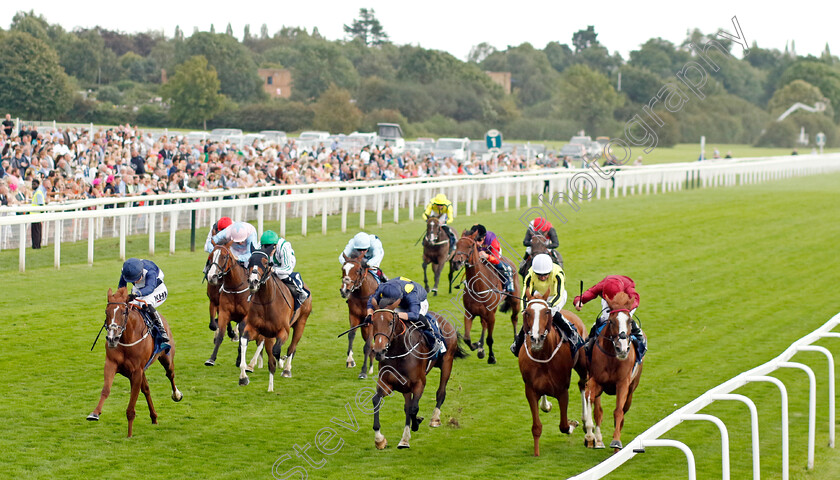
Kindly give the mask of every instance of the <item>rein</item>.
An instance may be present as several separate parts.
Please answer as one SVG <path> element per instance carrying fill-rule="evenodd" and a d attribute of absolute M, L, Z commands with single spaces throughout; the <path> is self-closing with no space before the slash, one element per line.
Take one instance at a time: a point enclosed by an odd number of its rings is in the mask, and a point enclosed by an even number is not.
<path fill-rule="evenodd" d="M 378 336 L 385 336 L 388 341 L 385 348 L 385 352 L 389 351 L 395 332 L 396 326 L 396 322 L 398 319 L 403 328 L 402 332 L 396 335 L 396 337 L 404 335 L 408 330 L 408 329 L 403 320 L 399 318 L 396 311 L 388 309 L 378 309 L 374 311 L 374 315 L 379 312 L 386 312 L 392 314 L 392 319 L 389 323 L 390 327 L 390 332 L 387 334 L 380 332 L 374 333 L 373 340 Z M 392 356 L 383 355 L 383 359 L 395 359 L 402 358 L 410 354 L 416 350 L 422 342 L 422 337 L 420 341 L 419 341 L 403 354 Z"/>
<path fill-rule="evenodd" d="M 548 359 L 538 359 L 533 357 L 528 346 L 530 335 L 528 335 L 524 345 L 526 353 L 529 359 L 537 363 L 543 364 L 548 363 L 553 359 L 564 342 L 561 334 L 560 340 Z M 532 299 L 526 304 L 526 309 L 533 303 L 539 303 L 544 304 L 546 308 L 550 308 L 548 302 L 542 299 Z M 547 337 L 552 327 L 550 323 L 543 333 Z"/>
<path fill-rule="evenodd" d="M 117 339 L 121 338 L 126 328 L 130 308 L 138 309 L 136 306 L 127 302 L 113 302 L 109 301 L 106 305 L 119 305 L 125 307 L 123 311 L 123 323 L 117 327 L 121 328 Z M 150 329 L 146 325 L 146 330 L 143 336 L 135 342 L 129 343 L 124 343 L 118 340 L 117 346 L 130 347 L 137 345 L 148 337 L 150 333 Z M 106 324 L 102 324 L 104 329 Z M 97 334 L 97 339 L 100 337 Z"/>
<path fill-rule="evenodd" d="M 221 272 L 220 275 L 223 278 L 227 276 L 234 268 L 232 254 L 227 246 L 221 246 L 222 250 L 227 253 L 226 258 L 228 266 L 225 270 L 220 263 L 213 261 L 210 266 L 216 265 Z M 246 272 L 246 279 L 240 282 L 239 285 L 245 285 L 244 289 L 236 291 L 226 289 L 223 282 L 219 289 L 220 292 L 237 295 L 245 292 L 248 290 L 247 271 Z M 207 278 L 206 273 L 204 278 Z"/>

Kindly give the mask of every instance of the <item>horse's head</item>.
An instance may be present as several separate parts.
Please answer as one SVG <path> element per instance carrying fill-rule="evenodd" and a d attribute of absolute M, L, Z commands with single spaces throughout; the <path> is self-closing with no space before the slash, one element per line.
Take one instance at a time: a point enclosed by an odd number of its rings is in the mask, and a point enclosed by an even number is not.
<path fill-rule="evenodd" d="M 367 270 L 363 255 L 358 255 L 349 258 L 343 255 L 344 263 L 342 267 L 342 284 L 340 291 L 342 298 L 346 298 L 355 291 L 360 288 L 363 283 Z"/>
<path fill-rule="evenodd" d="M 623 292 L 619 292 L 611 299 L 606 299 L 610 309 L 608 324 L 605 328 L 605 337 L 612 342 L 616 355 L 619 360 L 624 360 L 628 357 L 631 348 L 630 333 L 632 328 L 630 310 L 632 306 L 632 302 L 628 295 Z"/>
<path fill-rule="evenodd" d="M 476 245 L 475 234 L 470 235 L 466 230 L 462 234 L 461 238 L 458 239 L 456 243 L 455 250 L 452 257 L 452 266 L 455 270 L 459 270 L 466 264 L 470 265 L 470 260 L 473 254 L 476 253 Z"/>
<path fill-rule="evenodd" d="M 371 317 L 371 321 L 373 334 L 373 339 L 371 348 L 377 359 L 381 361 L 385 356 L 395 336 L 405 333 L 407 328 L 405 324 L 398 316 L 395 310 L 399 304 L 399 299 L 390 305 L 380 305 L 376 299 L 373 299 L 372 303 L 374 311 Z M 402 332 L 397 332 L 397 326 L 401 326 Z"/>
<path fill-rule="evenodd" d="M 548 240 L 545 236 L 540 233 L 537 233 L 531 236 L 531 255 L 534 256 L 538 254 L 544 253 L 548 253 L 549 250 L 547 246 L 548 244 Z"/>
<path fill-rule="evenodd" d="M 233 256 L 229 248 L 231 243 L 216 245 L 210 255 L 210 266 L 207 272 L 207 281 L 212 285 L 217 285 L 221 283 L 224 276 L 230 273 L 234 265 L 234 261 Z"/>
<path fill-rule="evenodd" d="M 262 285 L 267 281 L 271 273 L 270 259 L 268 254 L 261 250 L 256 250 L 251 255 L 249 260 L 248 269 L 249 275 L 248 280 L 249 290 L 253 293 L 257 292 Z"/>
<path fill-rule="evenodd" d="M 109 288 L 107 295 L 108 302 L 106 308 L 106 314 L 105 325 L 107 330 L 106 341 L 107 348 L 116 348 L 126 328 L 128 322 L 129 308 L 127 301 L 128 294 L 126 288 L 123 287 L 114 292 Z"/>
<path fill-rule="evenodd" d="M 439 217 L 432 216 L 427 219 L 427 225 L 425 239 L 426 244 L 432 244 L 436 243 L 441 235 L 441 225 Z"/>
<path fill-rule="evenodd" d="M 552 320 L 551 308 L 545 299 L 549 297 L 549 291 L 542 295 L 537 292 L 532 293 L 526 292 L 525 298 L 526 302 L 526 306 L 523 312 L 523 329 L 531 340 L 531 350 L 536 351 L 540 351 L 550 331 Z"/>

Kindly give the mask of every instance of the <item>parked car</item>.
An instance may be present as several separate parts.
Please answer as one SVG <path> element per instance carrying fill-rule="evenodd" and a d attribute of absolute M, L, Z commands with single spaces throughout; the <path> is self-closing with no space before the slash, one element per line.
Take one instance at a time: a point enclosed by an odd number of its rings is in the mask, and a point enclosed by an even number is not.
<path fill-rule="evenodd" d="M 244 146 L 252 146 L 256 140 L 261 143 L 260 144 L 264 143 L 266 139 L 266 135 L 260 134 L 250 133 L 252 134 L 247 134 L 241 137 L 241 143 L 239 144 L 240 148 Z"/>
<path fill-rule="evenodd" d="M 411 152 L 415 156 L 419 157 L 420 156 L 425 144 L 419 141 L 409 141 L 405 143 L 404 152 Z"/>
<path fill-rule="evenodd" d="M 348 135 L 347 134 L 347 139 L 352 139 L 359 142 L 364 146 L 374 146 L 377 141 L 377 134 L 373 132 L 367 133 L 363 133 L 355 131 Z"/>
<path fill-rule="evenodd" d="M 219 128 L 219 129 L 212 129 L 209 135 L 209 140 L 213 142 L 223 142 L 226 140 L 230 139 L 232 143 L 235 141 L 240 141 L 243 134 L 242 130 L 240 129 Z"/>
<path fill-rule="evenodd" d="M 590 136 L 573 136 L 570 140 L 569 144 L 574 144 L 587 145 L 592 142 L 592 140 Z"/>
<path fill-rule="evenodd" d="M 322 141 L 327 140 L 330 135 L 329 132 L 321 131 L 304 131 L 299 134 L 299 139 L 303 141 L 309 141 L 313 140 L 318 141 Z"/>
<path fill-rule="evenodd" d="M 586 157 L 587 153 L 585 147 L 580 144 L 576 144 L 570 143 L 563 146 L 560 151 L 558 155 L 560 157 L 569 157 L 574 160 L 583 159 Z"/>
<path fill-rule="evenodd" d="M 287 136 L 286 132 L 282 131 L 270 130 L 259 131 L 259 133 L 265 136 L 266 141 L 272 144 L 276 144 L 281 145 L 285 144 L 287 140 Z"/>
<path fill-rule="evenodd" d="M 406 144 L 400 124 L 390 123 L 377 123 L 377 134 L 376 145 L 383 149 L 387 144 L 391 149 L 394 154 L 402 154 L 406 147 Z"/>
<path fill-rule="evenodd" d="M 452 157 L 455 160 L 459 162 L 463 161 L 467 159 L 467 151 L 469 143 L 469 138 L 439 138 L 435 144 L 433 151 L 435 157 L 440 158 Z"/>

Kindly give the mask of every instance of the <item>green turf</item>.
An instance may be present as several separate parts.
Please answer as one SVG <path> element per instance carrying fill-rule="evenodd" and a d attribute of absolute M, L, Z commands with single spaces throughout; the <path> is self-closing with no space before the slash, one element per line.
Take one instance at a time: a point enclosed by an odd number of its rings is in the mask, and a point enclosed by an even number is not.
<path fill-rule="evenodd" d="M 117 284 L 119 268 L 113 241 L 99 242 L 95 267 L 85 265 L 86 245 L 62 247 L 67 260 L 59 272 L 52 269 L 52 247 L 30 256 L 27 273 L 17 273 L 17 252 L 0 252 L 0 313 L 0 365 L 4 390 L 0 400 L 0 448 L 4 453 L 3 478 L 132 478 L 141 473 L 150 478 L 271 478 L 272 465 L 285 454 L 291 458 L 278 467 L 278 475 L 304 465 L 310 478 L 509 478 L 567 478 L 609 457 L 609 452 L 583 449 L 580 429 L 570 437 L 559 434 L 557 410 L 543 416 L 542 458 L 531 458 L 530 416 L 516 362 L 507 350 L 513 332 L 504 318 L 497 324 L 497 366 L 471 357 L 456 362 L 443 411 L 444 427 L 432 430 L 425 421 L 408 451 L 395 449 L 403 425 L 402 398 L 388 397 L 382 412 L 382 430 L 392 446 L 384 451 L 374 450 L 371 417 L 354 405 L 357 392 L 374 384 L 356 379 L 358 370 L 344 368 L 346 340 L 334 338 L 347 327 L 345 306 L 339 295 L 338 253 L 350 234 L 291 236 L 301 273 L 315 292 L 314 310 L 300 345 L 291 379 L 276 378 L 276 394 L 267 394 L 267 371 L 258 369 L 248 387 L 238 387 L 233 343 L 225 341 L 216 368 L 202 366 L 211 351 L 205 292 L 199 278 L 205 255 L 181 250 L 169 256 L 162 237 L 155 260 L 165 272 L 170 295 L 161 310 L 174 327 L 177 381 L 186 398 L 178 405 L 169 399 L 168 383 L 157 363 L 148 372 L 160 424 L 152 427 L 141 399 L 133 439 L 125 439 L 128 380 L 118 376 L 98 424 L 84 421 L 98 400 L 102 383 L 103 343 L 88 351 L 102 320 L 106 289 Z M 581 278 L 589 285 L 609 273 L 633 276 L 643 299 L 639 311 L 652 348 L 622 436 L 625 442 L 695 396 L 745 370 L 769 360 L 840 311 L 834 288 L 840 281 L 837 247 L 840 174 L 753 185 L 594 201 L 564 212 L 569 223 L 557 225 L 572 297 Z M 834 479 L 840 465 L 840 455 L 828 448 L 825 358 L 809 352 L 795 357 L 813 366 L 819 381 L 816 470 L 806 473 L 807 381 L 802 371 L 777 372 L 791 390 L 791 478 Z M 759 406 L 763 478 L 780 478 L 779 393 L 773 385 L 753 385 L 736 392 L 749 394 Z M 386 252 L 385 273 L 421 279 L 419 247 L 412 246 L 422 228 L 418 221 L 369 229 L 383 238 Z M 719 433 L 711 424 L 683 424 L 668 434 L 694 448 L 701 479 L 720 477 Z M 607 478 L 683 479 L 686 465 L 682 453 L 652 448 Z M 704 410 L 726 420 L 731 438 L 733 478 L 751 478 L 747 408 L 722 402 Z M 491 214 L 484 203 L 478 215 L 454 220 L 460 229 L 478 220 L 517 246 L 525 231 L 514 211 Z M 295 452 L 325 427 L 334 427 L 344 443 L 331 457 L 309 450 L 319 468 L 307 465 Z M 433 372 L 421 404 L 421 415 L 430 417 L 438 374 Z M 330 418 L 346 419 L 349 403 L 359 429 L 351 432 L 330 422 Z M 143 256 L 147 243 L 143 237 L 129 241 L 128 255 Z M 605 437 L 610 435 L 613 397 L 605 397 Z M 569 410 L 571 418 L 580 418 L 580 398 L 573 390 Z M 445 295 L 431 300 L 432 310 L 454 309 Z M 583 313 L 588 324 L 596 313 L 597 305 L 587 305 Z M 828 340 L 820 342 L 838 353 L 840 345 Z"/>

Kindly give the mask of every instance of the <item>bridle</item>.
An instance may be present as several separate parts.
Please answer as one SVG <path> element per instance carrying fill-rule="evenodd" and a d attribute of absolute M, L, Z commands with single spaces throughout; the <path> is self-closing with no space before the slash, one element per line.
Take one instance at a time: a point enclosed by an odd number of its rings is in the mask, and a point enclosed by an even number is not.
<path fill-rule="evenodd" d="M 363 285 L 365 278 L 369 271 L 369 269 L 362 266 L 361 262 L 359 262 L 361 274 L 360 274 L 355 282 L 350 282 L 350 287 L 346 289 L 347 294 L 351 294 L 357 290 Z M 345 266 L 348 263 L 354 264 L 357 262 L 353 262 L 349 260 L 345 262 Z"/>
<path fill-rule="evenodd" d="M 375 343 L 377 337 L 382 336 L 386 337 L 387 341 L 384 352 L 388 351 L 394 338 L 397 324 L 399 322 L 403 329 L 400 333 L 396 334 L 396 336 L 400 336 L 406 333 L 408 329 L 403 320 L 399 318 L 398 314 L 395 310 L 385 309 L 378 309 L 373 312 L 373 314 L 381 312 L 391 313 L 392 317 L 389 323 L 389 333 L 375 332 L 372 339 L 372 344 Z M 423 342 L 420 340 L 404 353 L 399 355 L 391 356 L 383 355 L 383 359 L 391 359 L 402 358 L 412 353 Z"/>
<path fill-rule="evenodd" d="M 467 236 L 462 237 L 462 239 L 468 239 L 471 243 L 470 247 L 468 248 L 466 252 L 457 250 L 453 253 L 452 260 L 454 261 L 461 256 L 465 257 L 464 262 L 465 267 L 472 267 L 473 265 L 469 261 L 473 254 L 473 252 L 477 250 L 477 241 L 471 237 Z"/>
<path fill-rule="evenodd" d="M 424 239 L 427 245 L 441 245 L 445 243 L 448 243 L 449 239 L 446 235 L 443 234 L 444 240 L 438 240 L 441 236 L 442 226 L 438 217 L 430 217 L 427 226 L 427 232 Z"/>
<path fill-rule="evenodd" d="M 119 332 L 116 335 L 118 346 L 129 347 L 135 346 L 145 339 L 149 335 L 150 331 L 147 325 L 144 335 L 136 341 L 128 344 L 123 343 L 119 341 L 126 329 L 129 315 L 129 310 L 132 308 L 137 309 L 138 307 L 127 302 L 117 302 L 109 301 L 106 305 L 116 305 L 124 307 L 122 311 L 123 312 L 122 319 L 122 323 L 116 323 Z M 107 317 L 105 325 L 108 329 Z"/>
<path fill-rule="evenodd" d="M 524 346 L 526 353 L 530 360 L 535 361 L 533 362 L 544 364 L 550 362 L 555 356 L 563 344 L 563 338 L 561 334 L 560 340 L 548 359 L 538 359 L 533 357 L 528 346 L 528 338 L 524 341 Z M 547 301 L 542 299 L 530 299 L 526 305 L 526 310 L 534 303 L 542 304 L 550 311 L 550 307 Z M 545 341 L 549 333 L 549 331 L 552 326 L 552 322 L 550 320 L 549 323 L 542 334 L 540 336 L 541 341 Z M 533 320 L 537 321 L 540 319 L 535 319 Z M 528 336 L 530 339 L 530 335 L 526 335 Z"/>
<path fill-rule="evenodd" d="M 620 346 L 619 342 L 623 340 L 629 340 L 629 334 L 625 332 L 621 332 L 616 335 L 610 335 L 602 334 L 603 338 L 611 342 L 613 347 L 614 353 L 606 352 L 599 342 L 595 342 L 598 346 L 602 353 L 608 356 L 614 357 L 618 356 L 617 352 L 620 350 Z M 627 313 L 629 318 L 630 313 L 630 309 L 616 309 L 610 311 L 610 317 L 614 313 L 623 312 Z M 608 320 L 604 328 L 607 329 L 612 320 Z"/>
<path fill-rule="evenodd" d="M 222 264 L 214 261 L 210 264 L 210 268 L 215 265 L 221 272 L 219 275 L 220 278 L 224 278 L 231 272 L 234 267 L 234 261 L 233 254 L 226 245 L 221 245 L 217 247 L 221 257 L 221 252 L 225 252 L 225 259 L 222 263 L 226 264 L 228 268 L 223 268 Z M 220 291 L 225 293 L 236 294 L 241 294 L 248 290 L 247 275 L 246 280 L 242 281 L 236 288 L 244 284 L 245 288 L 244 289 L 232 291 L 228 290 L 224 287 L 224 282 L 220 287 Z M 205 278 L 207 278 L 207 274 L 205 274 Z"/>

